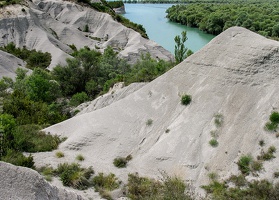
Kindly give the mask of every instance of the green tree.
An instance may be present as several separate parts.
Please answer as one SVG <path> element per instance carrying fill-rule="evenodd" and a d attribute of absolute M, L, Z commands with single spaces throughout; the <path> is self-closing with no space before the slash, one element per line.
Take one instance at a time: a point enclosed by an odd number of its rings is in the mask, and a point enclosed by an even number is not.
<path fill-rule="evenodd" d="M 45 53 L 38 51 L 32 50 L 29 56 L 26 61 L 27 61 L 27 63 L 26 67 L 31 68 L 29 69 L 34 69 L 36 67 L 40 68 L 45 69 L 50 65 L 51 61 L 51 54 L 47 52 Z"/>
<path fill-rule="evenodd" d="M 15 120 L 13 116 L 8 114 L 1 114 L 0 117 L 1 125 L 0 123 L 0 128 L 3 132 L 3 144 L 2 142 L 3 147 L 2 147 L 4 152 L 3 153 L 4 156 L 6 154 L 8 149 L 10 149 L 14 148 L 13 138 L 14 140 L 14 138 L 12 133 L 16 126 L 16 124 Z"/>
<path fill-rule="evenodd" d="M 61 95 L 59 84 L 55 81 L 54 81 L 49 73 L 39 68 L 35 68 L 32 74 L 26 78 L 25 85 L 26 83 L 26 93 L 29 98 L 34 101 L 41 101 L 50 103 L 51 102 Z"/>
<path fill-rule="evenodd" d="M 57 66 L 53 69 L 52 73 L 57 81 L 59 82 L 62 91 L 65 96 L 74 94 L 80 92 L 85 91 L 86 83 L 92 80 L 96 81 L 100 76 L 99 60 L 102 54 L 96 51 L 85 48 L 83 48 L 73 54 L 75 58 L 67 59 L 67 66 Z"/>
<path fill-rule="evenodd" d="M 187 56 L 188 48 L 185 47 L 185 42 L 186 42 L 188 38 L 187 39 L 187 35 L 186 31 L 183 31 L 181 34 L 181 38 L 179 35 L 175 36 L 174 40 L 176 44 L 175 45 L 175 57 L 176 63 L 179 63 L 183 61 Z"/>

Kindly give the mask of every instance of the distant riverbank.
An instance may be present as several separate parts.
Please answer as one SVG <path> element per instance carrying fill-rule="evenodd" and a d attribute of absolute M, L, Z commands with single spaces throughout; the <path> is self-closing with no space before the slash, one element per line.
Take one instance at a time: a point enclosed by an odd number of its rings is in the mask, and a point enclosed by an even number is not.
<path fill-rule="evenodd" d="M 122 15 L 124 16 L 133 22 L 143 25 L 146 30 L 147 34 L 149 38 L 162 46 L 169 51 L 174 54 L 174 45 L 175 47 L 174 37 L 181 34 L 181 32 L 186 30 L 188 39 L 185 45 L 190 49 L 195 52 L 197 51 L 207 44 L 215 36 L 213 35 L 204 33 L 196 28 L 192 28 L 179 24 L 169 21 L 166 17 L 166 12 L 165 14 L 166 9 L 173 5 L 171 4 L 142 4 L 136 3 L 138 4 L 125 4 L 126 13 Z"/>

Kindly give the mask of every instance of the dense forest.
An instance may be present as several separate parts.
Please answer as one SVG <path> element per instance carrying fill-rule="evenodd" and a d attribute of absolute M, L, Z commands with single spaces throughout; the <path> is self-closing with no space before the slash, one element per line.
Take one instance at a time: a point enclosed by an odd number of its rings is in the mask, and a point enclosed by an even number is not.
<path fill-rule="evenodd" d="M 261 2 L 263 3 L 256 2 L 242 3 L 227 3 L 219 4 L 205 3 L 182 5 L 175 5 L 171 7 L 167 10 L 167 17 L 172 21 L 176 22 L 192 27 L 197 27 L 201 30 L 215 35 L 220 33 L 230 27 L 235 26 L 239 26 L 244 27 L 250 30 L 258 33 L 264 36 L 271 37 L 278 39 L 279 35 L 279 2 Z"/>

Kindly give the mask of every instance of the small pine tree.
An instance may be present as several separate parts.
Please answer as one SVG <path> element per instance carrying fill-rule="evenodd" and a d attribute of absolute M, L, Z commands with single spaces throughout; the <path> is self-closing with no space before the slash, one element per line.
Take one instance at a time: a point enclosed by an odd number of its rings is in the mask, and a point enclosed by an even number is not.
<path fill-rule="evenodd" d="M 183 61 L 183 60 L 187 58 L 186 57 L 191 55 L 193 52 L 187 48 L 185 47 L 185 43 L 188 39 L 187 36 L 187 32 L 185 31 L 184 30 L 181 34 L 182 37 L 178 36 L 180 35 L 175 36 L 174 40 L 175 40 L 176 45 L 175 46 L 175 59 L 177 63 L 179 63 Z"/>

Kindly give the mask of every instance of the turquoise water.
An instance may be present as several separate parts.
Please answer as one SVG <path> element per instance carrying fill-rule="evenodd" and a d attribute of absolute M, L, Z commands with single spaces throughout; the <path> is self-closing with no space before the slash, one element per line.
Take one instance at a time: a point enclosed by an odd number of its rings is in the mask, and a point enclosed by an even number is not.
<path fill-rule="evenodd" d="M 190 49 L 195 52 L 197 51 L 207 44 L 214 36 L 210 34 L 207 34 L 201 31 L 196 28 L 191 28 L 186 26 L 171 22 L 165 17 L 166 13 L 165 12 L 167 8 L 171 6 L 171 4 L 125 4 L 126 14 L 123 15 L 133 22 L 143 25 L 150 39 L 154 41 L 159 44 L 172 53 L 174 53 L 174 47 L 175 45 L 174 38 L 176 35 L 180 35 L 182 31 L 186 30 L 188 39 L 186 42 L 186 46 Z"/>

